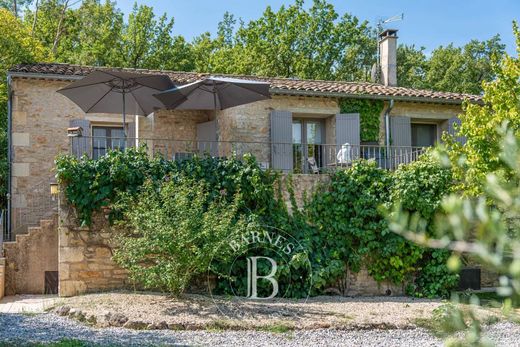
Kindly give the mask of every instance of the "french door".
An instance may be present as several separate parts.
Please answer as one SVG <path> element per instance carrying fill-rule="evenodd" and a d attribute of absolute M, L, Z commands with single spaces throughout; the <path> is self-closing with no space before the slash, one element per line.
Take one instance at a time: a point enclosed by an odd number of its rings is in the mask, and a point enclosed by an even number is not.
<path fill-rule="evenodd" d="M 323 154 L 324 152 L 322 144 L 324 143 L 324 126 L 323 121 L 310 119 L 293 119 L 292 127 L 293 157 L 293 167 L 295 173 L 317 173 L 324 165 Z"/>

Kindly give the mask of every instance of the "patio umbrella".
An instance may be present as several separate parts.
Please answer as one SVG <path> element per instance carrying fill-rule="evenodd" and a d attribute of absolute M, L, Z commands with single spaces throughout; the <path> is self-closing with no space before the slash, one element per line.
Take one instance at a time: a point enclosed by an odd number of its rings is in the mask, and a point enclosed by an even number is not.
<path fill-rule="evenodd" d="M 85 113 L 122 113 L 123 119 L 123 127 L 126 123 L 126 113 L 134 115 L 148 115 L 158 108 L 163 108 L 162 104 L 152 95 L 171 88 L 175 86 L 167 75 L 161 75 L 144 74 L 113 70 L 96 70 L 86 76 L 82 79 L 74 82 L 58 91 L 78 105 Z M 124 136 L 126 140 L 126 130 L 124 130 Z"/>
<path fill-rule="evenodd" d="M 269 87 L 270 83 L 241 79 L 226 78 L 216 77 L 210 77 L 185 85 L 176 87 L 153 95 L 162 102 L 168 109 L 195 110 L 221 110 L 232 107 L 270 98 Z"/>

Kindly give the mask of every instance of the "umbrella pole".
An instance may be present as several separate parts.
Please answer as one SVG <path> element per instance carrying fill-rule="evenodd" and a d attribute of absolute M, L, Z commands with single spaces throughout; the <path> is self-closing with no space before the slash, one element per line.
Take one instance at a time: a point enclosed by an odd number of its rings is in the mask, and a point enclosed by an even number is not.
<path fill-rule="evenodd" d="M 122 113 L 123 117 L 123 132 L 124 136 L 123 141 L 123 149 L 126 149 L 126 141 L 127 137 L 126 126 L 126 112 L 125 97 L 125 93 L 124 89 L 122 94 L 123 102 Z"/>

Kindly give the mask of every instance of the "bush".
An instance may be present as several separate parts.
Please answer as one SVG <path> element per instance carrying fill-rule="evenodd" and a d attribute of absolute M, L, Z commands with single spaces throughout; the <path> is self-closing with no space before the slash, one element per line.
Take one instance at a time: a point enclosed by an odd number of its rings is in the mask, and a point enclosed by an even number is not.
<path fill-rule="evenodd" d="M 211 258 L 222 241 L 231 235 L 240 232 L 246 226 L 237 214 L 238 207 L 237 203 L 228 203 L 222 197 L 208 204 L 209 189 L 204 183 L 185 178 L 175 181 L 164 182 L 157 190 L 156 185 L 148 181 L 141 190 L 139 196 L 124 202 L 129 206 L 124 213 L 124 221 L 118 224 L 116 238 L 118 246 L 114 256 L 115 261 L 130 272 L 130 277 L 140 283 L 146 288 L 163 290 L 175 294 L 183 293 L 192 278 L 207 272 Z"/>
<path fill-rule="evenodd" d="M 443 166 L 434 157 L 432 152 L 427 152 L 417 161 L 405 166 L 401 166 L 394 172 L 394 180 L 391 191 L 391 204 L 400 204 L 401 208 L 411 214 L 415 214 L 420 217 L 428 235 L 433 237 L 434 231 L 433 227 L 434 223 L 433 218 L 438 211 L 444 196 L 450 192 L 453 182 L 452 173 L 450 169 Z M 408 286 L 407 291 L 409 295 L 432 297 L 438 296 L 447 297 L 458 282 L 458 275 L 450 272 L 447 267 L 446 263 L 451 253 L 443 250 L 434 250 L 422 248 L 422 257 L 414 265 L 414 282 Z"/>
<path fill-rule="evenodd" d="M 449 274 L 444 264 L 449 254 L 418 247 L 390 231 L 382 207 L 399 202 L 410 213 L 418 212 L 429 224 L 444 193 L 450 189 L 451 172 L 436 163 L 430 155 L 425 155 L 418 162 L 400 168 L 393 173 L 378 168 L 373 161 L 357 161 L 350 168 L 332 174 L 330 185 L 314 193 L 301 211 L 296 210 L 291 217 L 275 191 L 276 175 L 260 169 L 253 157 L 221 159 L 197 157 L 179 163 L 157 158 L 150 159 L 144 149 L 130 149 L 124 152 L 113 151 L 96 161 L 85 158 L 80 160 L 66 156 L 57 159 L 58 178 L 65 186 L 65 193 L 70 202 L 75 206 L 83 223 L 89 224 L 92 212 L 103 206 L 111 206 L 113 221 L 121 221 L 118 239 L 122 247 L 116 257 L 122 266 L 129 269 L 133 278 L 149 288 L 159 288 L 177 293 L 182 292 L 193 276 L 207 266 L 208 256 L 226 236 L 248 231 L 252 226 L 258 230 L 267 226 L 282 230 L 302 244 L 304 249 L 295 256 L 295 262 L 280 268 L 279 284 L 294 298 L 307 295 L 306 283 L 298 273 L 307 273 L 300 260 L 310 259 L 315 295 L 330 287 L 338 285 L 345 278 L 347 270 L 358 272 L 362 264 L 376 280 L 397 283 L 410 282 L 409 293 L 418 296 L 445 296 L 456 281 L 456 276 Z M 224 255 L 212 269 L 218 276 L 228 264 L 229 259 Z M 235 284 L 238 291 L 243 292 L 247 282 Z M 231 293 L 220 285 L 217 290 L 224 294 Z M 217 232 L 211 236 L 209 231 L 215 228 Z"/>

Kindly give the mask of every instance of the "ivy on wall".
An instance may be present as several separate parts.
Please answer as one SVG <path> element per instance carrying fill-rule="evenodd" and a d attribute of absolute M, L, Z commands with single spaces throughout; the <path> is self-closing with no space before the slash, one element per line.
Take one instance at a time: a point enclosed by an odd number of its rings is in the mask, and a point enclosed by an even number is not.
<path fill-rule="evenodd" d="M 384 103 L 382 100 L 362 99 L 342 99 L 339 101 L 340 113 L 360 113 L 361 141 L 379 141 L 379 136 L 381 116 L 384 107 Z"/>
<path fill-rule="evenodd" d="M 167 242 L 185 242 L 167 235 L 178 235 L 178 226 L 192 225 L 194 220 L 205 221 L 192 230 L 198 235 L 210 235 L 214 244 L 219 242 L 217 235 L 211 230 L 217 226 L 215 217 L 226 211 L 235 211 L 227 223 L 221 225 L 227 232 L 220 235 L 226 237 L 231 227 L 241 220 L 247 225 L 253 222 L 281 229 L 298 240 L 304 247 L 295 259 L 309 259 L 312 267 L 313 294 L 318 295 L 345 279 L 346 270 L 357 272 L 364 266 L 375 280 L 409 284 L 407 293 L 417 296 L 447 296 L 457 280 L 457 276 L 449 273 L 445 264 L 450 253 L 424 249 L 391 232 L 381 206 L 399 202 L 411 213 L 419 213 L 427 222 L 431 221 L 443 195 L 449 190 L 452 180 L 450 170 L 442 167 L 429 156 L 423 156 L 420 160 L 391 172 L 378 168 L 373 161 L 358 161 L 348 168 L 332 175 L 330 184 L 310 196 L 303 209 L 294 211 L 293 215 L 289 214 L 275 186 L 277 173 L 261 170 L 253 157 L 220 159 L 207 157 L 178 162 L 149 157 L 145 149 L 129 149 L 123 152 L 112 151 L 98 160 L 80 159 L 68 155 L 57 158 L 57 176 L 67 198 L 77 211 L 79 219 L 86 225 L 91 224 L 91 214 L 105 205 L 110 207 L 114 217 L 120 221 L 130 221 L 129 230 L 160 230 Z M 181 292 L 187 285 L 189 278 L 165 286 L 152 269 L 141 269 L 138 261 L 147 249 L 140 246 L 135 233 L 131 232 L 128 240 L 120 242 L 121 247 L 131 247 L 120 252 L 133 257 L 119 257 L 120 263 L 148 288 L 157 288 L 176 293 Z M 195 191 L 192 182 L 201 182 L 200 209 L 194 210 L 191 202 L 168 207 L 161 202 L 162 191 L 166 189 L 175 196 L 188 196 Z M 298 271 L 294 278 L 279 278 L 280 288 L 289 289 L 288 296 L 297 297 L 307 296 L 307 285 L 299 282 L 302 266 L 297 262 L 292 264 Z M 177 221 L 173 227 L 163 227 L 147 224 L 154 216 L 162 216 L 167 219 L 173 218 Z M 179 266 L 171 256 L 154 259 L 162 267 Z M 196 269 L 208 269 L 207 257 L 201 257 Z M 145 218 L 130 212 L 141 211 L 156 211 Z M 158 236 L 157 232 L 140 235 L 155 240 Z M 288 190 L 294 203 L 294 193 L 289 182 Z M 245 283 L 236 284 L 240 290 Z M 206 249 L 202 240 L 200 249 Z"/>

